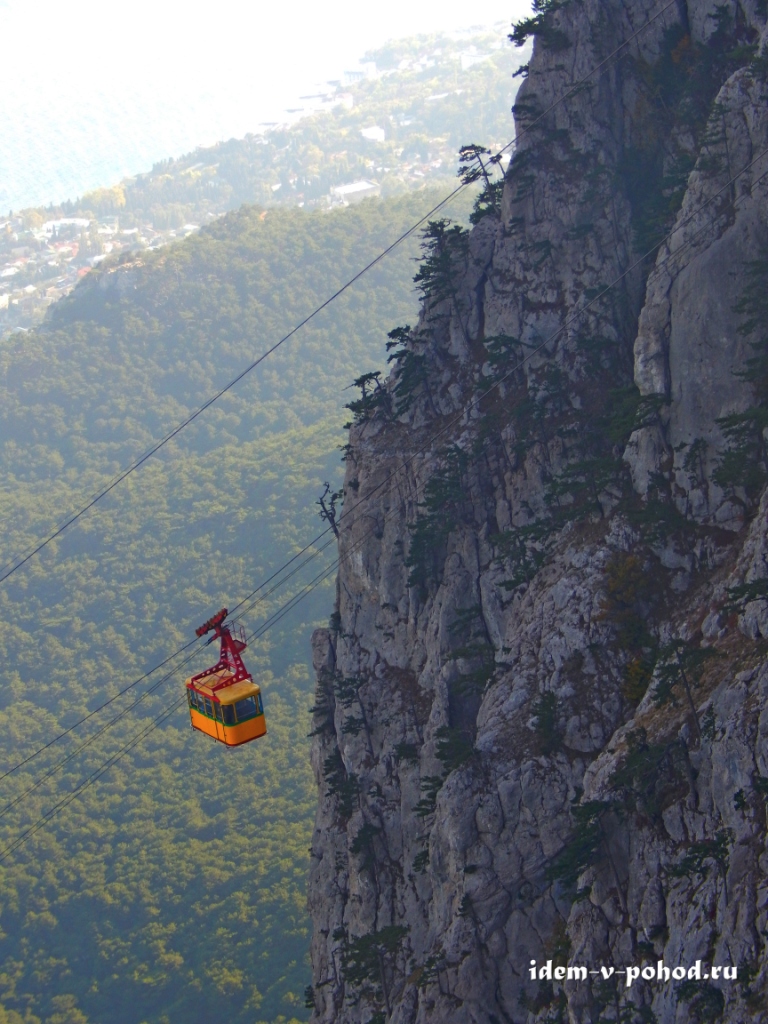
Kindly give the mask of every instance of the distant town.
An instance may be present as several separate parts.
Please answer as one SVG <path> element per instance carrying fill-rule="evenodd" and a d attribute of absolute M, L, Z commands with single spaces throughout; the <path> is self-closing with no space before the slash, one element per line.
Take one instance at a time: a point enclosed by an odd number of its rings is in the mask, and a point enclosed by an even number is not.
<path fill-rule="evenodd" d="M 105 260 L 116 261 L 138 251 L 156 248 L 187 236 L 243 202 L 330 210 L 371 197 L 431 185 L 449 187 L 455 181 L 457 150 L 462 143 L 477 142 L 497 151 L 510 142 L 502 133 L 511 131 L 512 72 L 527 56 L 505 45 L 502 37 L 487 34 L 463 39 L 421 38 L 390 45 L 338 80 L 326 83 L 313 95 L 302 97 L 303 106 L 286 111 L 284 123 L 260 125 L 258 133 L 155 165 L 152 171 L 60 206 L 13 212 L 0 221 L 0 337 L 33 328 L 42 321 L 49 306 L 70 292 L 83 277 Z"/>
<path fill-rule="evenodd" d="M 15 330 L 27 330 L 39 321 L 49 305 L 69 293 L 83 276 L 109 256 L 160 246 L 197 230 L 199 226 L 190 224 L 176 230 L 157 231 L 150 225 L 144 224 L 140 227 L 121 228 L 119 218 L 114 217 L 100 221 L 82 218 L 62 218 L 43 221 L 37 211 L 29 211 L 0 221 L 0 334 L 5 335 Z"/>

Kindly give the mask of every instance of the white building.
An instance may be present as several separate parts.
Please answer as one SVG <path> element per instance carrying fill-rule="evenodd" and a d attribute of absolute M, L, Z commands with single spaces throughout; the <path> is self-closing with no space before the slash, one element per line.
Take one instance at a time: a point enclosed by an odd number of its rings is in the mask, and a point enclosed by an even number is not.
<path fill-rule="evenodd" d="M 49 236 L 62 227 L 67 226 L 76 226 L 84 229 L 89 227 L 90 223 L 89 219 L 79 218 L 63 218 L 55 220 L 51 220 L 44 222 L 41 229 L 44 234 Z"/>
<path fill-rule="evenodd" d="M 385 142 L 385 130 L 379 126 L 375 125 L 367 128 L 361 129 L 361 133 L 362 137 L 368 140 L 378 142 Z"/>
<path fill-rule="evenodd" d="M 331 195 L 333 200 L 344 203 L 346 205 L 354 204 L 367 197 L 379 196 L 381 192 L 381 188 L 378 183 L 367 180 L 360 180 L 355 182 L 335 187 L 331 189 Z"/>

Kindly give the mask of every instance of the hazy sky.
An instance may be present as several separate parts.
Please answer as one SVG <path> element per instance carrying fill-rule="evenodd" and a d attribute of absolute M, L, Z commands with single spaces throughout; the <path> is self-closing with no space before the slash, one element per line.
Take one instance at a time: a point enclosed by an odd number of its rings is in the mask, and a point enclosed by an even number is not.
<path fill-rule="evenodd" d="M 461 0 L 393 0 L 372 4 L 349 0 L 256 3 L 241 0 L 0 0 L 0 211 L 67 198 L 148 168 L 157 160 L 257 129 L 260 122 L 280 119 L 284 110 L 315 85 L 354 67 L 365 52 L 389 39 L 417 33 L 470 28 L 481 14 L 483 26 L 501 22 L 500 31 L 529 10 L 529 0 L 486 0 L 480 8 Z"/>

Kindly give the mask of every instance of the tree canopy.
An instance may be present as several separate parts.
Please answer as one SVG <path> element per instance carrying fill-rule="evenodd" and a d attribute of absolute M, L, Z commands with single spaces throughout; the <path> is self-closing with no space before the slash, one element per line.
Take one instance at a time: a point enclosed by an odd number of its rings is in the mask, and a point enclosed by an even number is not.
<path fill-rule="evenodd" d="M 73 1024 L 108 1020 L 115 1023 L 305 1021 L 308 931 L 304 889 L 315 797 L 308 756 L 309 628 L 327 619 L 332 605 L 331 580 L 246 652 L 248 665 L 263 687 L 268 737 L 231 753 L 190 730 L 184 707 L 0 865 L 0 1020 Z M 232 606 L 323 528 L 314 505 L 326 481 L 338 487 L 346 384 L 368 368 L 384 365 L 386 332 L 416 312 L 413 270 L 417 236 L 382 263 L 41 554 L 0 587 L 3 731 L 0 746 L 0 774 L 192 638 L 195 627 L 223 604 Z M 103 268 L 56 306 L 41 330 L 0 342 L 0 510 L 3 563 L 27 547 L 302 318 L 434 203 L 436 196 L 421 192 L 329 213 L 243 208 L 175 246 Z M 160 677 L 149 679 L 29 765 L 0 781 L 0 850 L 182 694 L 180 669 L 102 736 L 99 728 Z M 331 560 L 331 548 L 287 587 L 246 612 L 246 625 L 254 627 Z M 34 780 L 92 735 L 93 743 L 25 797 Z M 209 663 L 203 656 L 186 667 L 186 675 Z"/>

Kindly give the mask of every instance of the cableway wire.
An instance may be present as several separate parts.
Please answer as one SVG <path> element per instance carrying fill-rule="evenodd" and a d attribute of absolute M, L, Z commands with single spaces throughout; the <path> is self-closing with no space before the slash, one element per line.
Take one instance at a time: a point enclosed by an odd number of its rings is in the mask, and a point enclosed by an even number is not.
<path fill-rule="evenodd" d="M 189 642 L 109 698 L 43 745 L 0 775 L 0 782 L 31 761 L 110 705 L 196 644 L 196 639 Z M 248 602 L 252 602 L 247 607 L 251 608 L 260 602 L 250 600 L 300 557 L 316 545 L 313 541 L 285 563 L 255 589 L 247 595 L 230 611 L 232 615 Z M 330 539 L 295 567 L 258 600 L 263 600 L 297 574 L 301 569 L 329 546 L 334 541 Z M 316 540 L 320 540 L 329 531 L 325 531 Z M 181 664 L 186 664 L 188 659 Z"/>
<path fill-rule="evenodd" d="M 720 195 L 739 177 L 764 155 L 764 151 L 755 157 L 720 190 L 712 196 L 696 211 L 685 220 L 675 225 L 673 229 L 626 270 L 600 293 L 569 317 L 554 334 L 546 339 L 537 347 L 526 354 L 521 361 L 471 403 L 456 417 L 430 438 L 428 442 L 412 453 L 407 460 L 390 473 L 371 491 L 353 505 L 351 509 L 343 513 L 339 520 L 340 525 L 343 519 L 348 518 L 362 502 L 368 502 L 373 495 L 384 486 L 398 473 L 405 469 L 417 456 L 425 451 L 443 434 L 452 428 L 465 417 L 467 412 L 482 401 L 512 375 L 522 368 L 525 362 L 544 348 L 559 336 L 576 318 L 580 316 L 592 305 L 600 300 L 609 291 L 664 244 L 670 238 L 672 233 L 677 231 Z M 79 722 L 63 732 L 57 737 L 6 772 L 0 779 L 4 778 L 23 765 L 28 763 L 44 750 L 101 710 L 128 690 L 187 649 L 192 645 L 187 643 L 180 651 L 166 659 L 161 664 L 114 696 Z M 142 701 L 146 695 L 152 692 L 170 676 L 166 675 L 158 684 L 154 685 L 132 705 L 101 729 L 88 741 L 79 747 L 70 755 L 43 776 L 39 781 L 43 781 L 74 757 L 83 747 L 87 745 L 118 721 L 129 711 Z M 232 611 L 237 610 L 288 566 L 317 544 L 331 529 L 330 525 L 316 537 L 290 560 L 254 591 L 240 602 Z M 308 557 L 287 576 L 267 592 L 267 597 L 281 586 L 301 568 L 318 555 L 334 541 L 331 537 L 323 546 Z M 286 610 L 279 614 L 279 619 L 290 610 L 302 597 L 294 597 L 290 601 Z M 669 257 L 676 256 L 702 232 L 697 232 L 678 250 Z M 6 807 L 6 811 L 18 801 L 17 800 Z M 613 52 L 617 53 L 626 43 Z M 654 18 L 663 13 L 664 8 Z M 37 782 L 31 787 L 36 788 Z M 188 658 L 182 664 L 187 664 Z M 752 184 L 758 183 L 762 178 Z M 0 811 L 1 816 L 5 811 Z"/>
<path fill-rule="evenodd" d="M 551 338 L 546 339 L 540 346 L 526 354 L 521 361 L 519 365 L 513 368 L 507 374 L 488 389 L 474 401 L 470 403 L 466 410 L 463 411 L 459 418 L 455 419 L 452 423 L 446 424 L 435 436 L 432 440 L 453 426 L 466 415 L 467 410 L 473 407 L 491 392 L 501 385 L 505 380 L 523 366 L 525 361 L 545 347 L 567 328 L 574 318 L 579 316 L 589 308 L 589 306 L 601 299 L 607 292 L 617 284 L 640 263 L 649 256 L 667 241 L 673 232 L 671 231 L 669 235 L 661 242 L 652 247 L 646 254 L 633 264 L 613 282 L 608 286 L 598 295 L 576 312 L 571 315 L 558 331 L 553 334 Z M 316 580 L 316 582 L 310 584 L 305 587 L 303 591 L 296 595 L 281 609 L 272 616 L 272 621 L 268 621 L 259 631 L 259 635 L 263 635 L 264 632 L 277 622 L 303 599 L 303 597 L 317 586 L 324 580 L 338 567 L 339 562 L 337 558 L 335 563 L 329 568 L 323 571 Z M 764 151 L 756 157 L 745 167 L 730 179 L 721 189 L 696 211 L 696 215 L 702 209 L 722 194 L 724 190 L 730 186 L 735 180 L 755 163 L 765 155 L 768 151 Z M 387 482 L 394 474 L 402 469 L 418 455 L 423 449 L 413 454 L 408 461 L 392 473 L 383 481 L 368 495 L 363 499 L 356 503 L 355 507 L 363 501 L 368 501 L 376 491 Z M 673 253 L 659 265 L 664 265 L 668 260 L 680 255 L 683 250 L 694 241 L 697 236 L 710 225 L 705 225 L 683 244 L 680 249 Z M 106 728 L 110 728 L 117 721 L 124 716 L 121 714 L 118 718 L 101 729 L 96 735 L 101 734 Z M 753 183 L 753 187 L 767 176 L 768 172 L 762 175 Z M 675 225 L 672 231 L 678 230 L 686 221 Z M 330 527 L 317 537 L 319 538 L 323 537 L 329 531 Z M 304 564 L 312 558 L 316 557 L 317 552 L 307 559 Z M 50 774 L 46 774 L 40 781 L 44 781 Z M 364 537 L 358 541 L 358 546 L 364 538 L 369 535 L 364 535 Z M 292 560 L 300 556 L 300 551 Z M 148 693 L 157 688 L 155 685 Z M 161 682 L 165 681 L 168 677 L 167 675 Z M 82 745 L 81 747 L 75 754 L 82 750 Z M 174 708 L 179 706 L 183 699 Z M 694 215 L 692 213 L 687 220 Z M 89 742 L 96 737 L 94 735 Z M 282 583 L 272 588 L 282 585 Z M 132 709 L 128 709 L 125 714 Z M 324 548 L 329 546 L 325 544 Z M 176 656 L 171 654 L 171 657 Z M 144 698 L 142 696 L 139 700 Z M 71 759 L 69 757 L 66 761 Z"/>
<path fill-rule="evenodd" d="M 133 749 L 147 736 L 162 724 L 187 702 L 186 693 L 175 701 L 156 718 L 138 731 L 135 735 L 74 788 L 50 808 L 0 852 L 0 865 L 30 838 L 63 810 L 83 792 L 97 781 L 128 752 Z M 294 598 L 268 620 L 249 635 L 248 641 L 262 635 L 294 607 L 298 601 Z M 337 558 L 304 589 L 300 600 L 337 570 L 340 559 Z"/>
<path fill-rule="evenodd" d="M 124 480 L 139 468 L 292 337 L 343 294 L 445 206 L 459 196 L 473 181 L 466 180 L 461 183 L 294 327 L 241 371 L 224 386 L 112 479 L 109 484 L 96 493 L 41 541 L 4 565 L 0 579 L 1 584 L 16 573 L 19 569 L 95 506 Z M 536 127 L 549 113 L 579 90 L 597 73 L 601 73 L 619 52 L 627 47 L 668 10 L 677 5 L 677 0 L 671 0 L 591 70 L 526 126 L 495 155 L 494 161 Z"/>
<path fill-rule="evenodd" d="M 85 749 L 92 745 L 98 738 L 115 725 L 158 689 L 180 669 L 195 657 L 202 649 L 202 644 L 198 649 L 194 650 L 180 663 L 141 693 L 139 697 L 102 726 L 54 765 L 39 776 L 25 789 L 0 809 L 0 819 L 26 797 L 63 768 Z"/>
<path fill-rule="evenodd" d="M 138 733 L 74 789 L 59 801 L 4 849 L 0 853 L 0 864 L 88 787 L 94 783 L 143 739 L 162 724 L 186 702 L 186 693 Z M 677 231 L 716 199 L 756 162 L 768 154 L 768 146 L 741 170 L 686 219 L 679 223 L 639 261 L 633 264 L 570 317 L 563 325 L 469 406 L 475 405 L 493 391 L 510 375 L 520 369 L 531 356 L 557 338 L 568 325 L 619 283 L 644 259 L 660 248 Z M 251 634 L 249 639 L 262 636 L 337 569 L 343 559 L 351 554 L 376 527 L 371 527 L 351 548 L 338 557 L 333 562 Z M 656 270 L 676 258 L 706 230 L 712 228 L 712 224 L 706 224 L 695 232 L 677 249 L 656 265 Z M 755 186 L 768 177 L 768 169 L 751 183 L 750 197 Z M 394 509 L 383 518 L 396 513 Z M 367 500 L 373 492 L 369 493 L 363 500 Z M 453 425 L 461 420 L 454 418 Z M 738 205 L 738 197 L 733 205 Z"/>
<path fill-rule="evenodd" d="M 22 800 L 69 763 L 80 753 L 108 730 L 120 721 L 200 653 L 208 643 L 204 642 L 172 669 L 142 692 L 139 697 L 127 706 L 69 753 L 35 779 L 28 787 L 0 809 L 0 819 Z M 255 600 L 250 600 L 270 581 L 265 581 L 259 588 L 240 601 L 233 611 L 243 608 L 248 611 L 263 601 L 283 585 L 310 561 L 329 547 L 334 542 L 332 537 L 289 574 Z M 174 659 L 180 652 L 176 652 L 154 669 L 129 685 L 82 719 L 81 723 L 92 717 L 158 669 Z M 53 740 L 6 772 L 3 778 L 31 760 L 53 744 Z M 57 740 L 71 731 L 77 726 L 73 725 L 67 730 L 58 735 Z M 197 638 L 184 646 L 183 651 L 197 644 Z M 290 601 L 288 610 L 294 605 Z"/>
<path fill-rule="evenodd" d="M 119 722 L 199 654 L 207 644 L 202 643 L 180 663 L 146 689 L 130 704 L 65 756 L 35 779 L 29 786 L 0 809 L 0 819 L 22 800 L 69 763 L 80 753 L 95 742 L 99 737 Z M 325 569 L 267 619 L 249 638 L 259 638 L 288 613 L 332 572 L 338 568 L 338 557 L 330 567 Z M 283 585 L 302 568 L 334 543 L 335 538 L 330 538 L 290 573 L 253 602 L 255 591 L 245 597 L 231 610 L 230 616 L 239 610 L 247 612 L 263 601 Z M 147 673 L 89 714 L 81 722 L 93 716 L 152 673 Z M 56 742 L 52 741 L 6 772 L 6 777 Z M 76 728 L 72 725 L 69 730 L 60 734 L 57 739 Z M 172 655 L 161 664 L 166 664 L 177 655 Z M 196 640 L 185 646 L 184 650 L 196 644 Z M 359 543 L 366 539 L 366 534 Z"/>
<path fill-rule="evenodd" d="M 59 733 L 51 740 L 17 763 L 0 775 L 0 782 L 31 761 L 117 700 L 136 686 L 183 653 L 196 643 L 196 640 L 192 640 L 177 651 L 167 657 L 161 662 L 146 672 L 67 728 Z"/>
<path fill-rule="evenodd" d="M 0 584 L 71 525 L 122 481 L 231 388 L 262 361 L 381 260 L 443 206 L 464 190 L 470 182 L 463 182 L 407 231 L 289 333 L 188 418 L 134 463 L 115 477 L 108 486 L 94 495 L 80 511 L 68 519 L 19 561 L 13 559 L 3 566 L 3 571 L 15 561 L 13 568 L 0 577 Z M 580 89 L 596 73 L 604 71 L 609 62 L 677 2 L 673 0 L 661 9 L 590 71 L 518 133 L 515 138 L 496 154 L 496 159 L 526 134 L 535 128 L 550 112 Z M 51 740 L 1 775 L 0 781 L 30 762 L 47 749 L 76 729 L 127 692 L 184 652 L 195 642 L 191 641 Z M 278 574 L 307 552 L 331 531 L 329 526 L 279 569 L 259 587 L 265 586 Z M 257 588 L 245 601 L 261 588 Z"/>
<path fill-rule="evenodd" d="M 82 793 L 86 789 L 102 776 L 128 752 L 136 746 L 148 735 L 174 713 L 187 700 L 185 695 L 141 730 L 128 742 L 56 804 L 47 811 L 31 826 L 22 833 L 0 853 L 0 863 L 4 862 L 14 852 Z"/>

